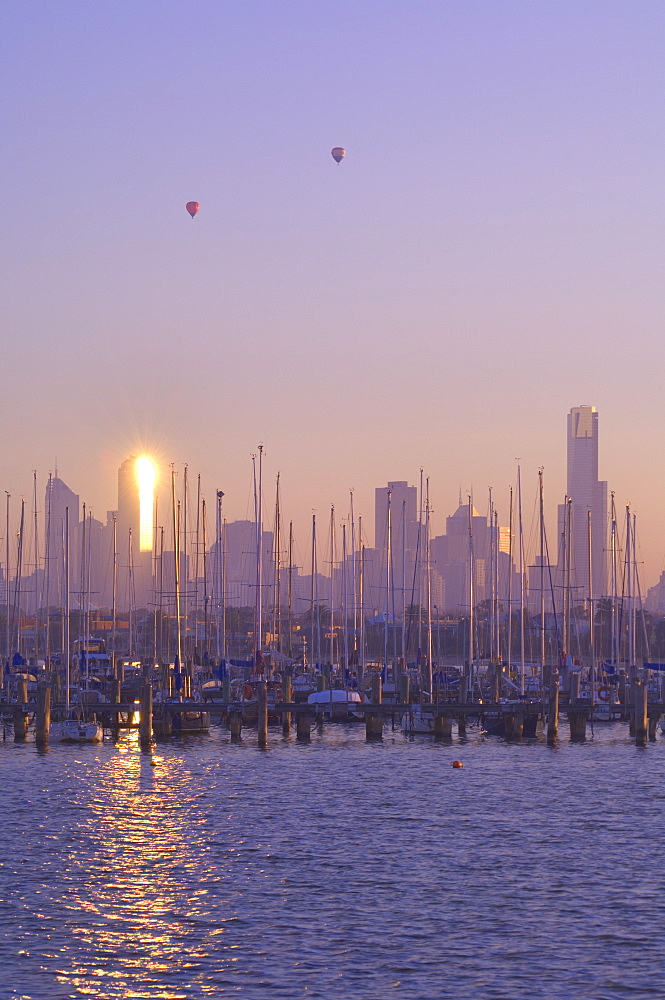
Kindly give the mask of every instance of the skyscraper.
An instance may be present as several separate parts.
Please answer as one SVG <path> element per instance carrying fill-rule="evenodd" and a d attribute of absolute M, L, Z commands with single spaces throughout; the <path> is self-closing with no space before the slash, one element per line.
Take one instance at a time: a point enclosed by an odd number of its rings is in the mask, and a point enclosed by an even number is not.
<path fill-rule="evenodd" d="M 121 603 L 126 600 L 126 606 L 141 606 L 147 602 L 150 586 L 151 556 L 153 544 L 154 468 L 148 459 L 131 456 L 123 462 L 118 471 L 117 550 L 118 588 Z"/>
<path fill-rule="evenodd" d="M 593 595 L 594 599 L 607 593 L 607 548 L 608 498 L 607 482 L 598 481 L 598 413 L 593 406 L 578 406 L 571 409 L 567 419 L 567 497 L 571 508 L 570 527 L 570 571 L 574 600 L 581 601 L 589 598 L 589 537 L 591 541 Z M 558 521 L 560 545 L 559 566 L 563 569 L 565 558 L 563 543 L 567 530 L 566 503 L 558 507 Z M 589 530 L 589 511 L 591 515 Z"/>
<path fill-rule="evenodd" d="M 80 509 L 80 498 L 58 477 L 56 472 L 55 476 L 50 476 L 46 486 L 45 497 L 45 528 L 44 535 L 46 542 L 46 582 L 44 600 L 49 604 L 65 605 L 64 555 L 66 538 L 65 525 L 68 519 L 69 563 L 70 590 L 74 588 L 79 576 L 79 551 L 78 540 Z M 67 519 L 65 514 L 68 508 L 69 514 Z"/>

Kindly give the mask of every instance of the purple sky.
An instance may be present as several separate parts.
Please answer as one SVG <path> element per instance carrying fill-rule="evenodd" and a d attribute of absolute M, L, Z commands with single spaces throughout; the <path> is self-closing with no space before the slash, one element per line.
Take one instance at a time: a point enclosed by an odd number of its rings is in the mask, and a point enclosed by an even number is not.
<path fill-rule="evenodd" d="M 284 519 L 293 519 L 304 550 L 312 508 L 327 519 L 330 504 L 346 515 L 350 486 L 370 528 L 374 487 L 398 478 L 417 483 L 421 465 L 430 476 L 435 532 L 456 507 L 460 487 L 484 513 L 490 485 L 505 523 L 508 491 L 519 455 L 529 519 L 540 465 L 545 467 L 549 533 L 565 489 L 565 415 L 572 405 L 592 404 L 600 411 L 601 477 L 636 512 L 648 585 L 665 565 L 662 462 L 665 283 L 664 6 L 662 0 L 489 2 L 430 0 L 116 2 L 112 4 L 5 0 L 0 27 L 3 155 L 3 426 L 0 488 L 29 497 L 33 468 L 43 481 L 54 467 L 101 519 L 116 502 L 116 468 L 127 455 L 147 451 L 201 475 L 205 494 L 224 488 L 227 517 L 243 518 L 251 511 L 251 453 L 265 444 L 266 503 L 270 508 L 275 473 L 281 471 Z M 347 159 L 337 167 L 329 148 L 345 145 Z M 202 204 L 194 222 L 183 207 L 191 198 Z"/>

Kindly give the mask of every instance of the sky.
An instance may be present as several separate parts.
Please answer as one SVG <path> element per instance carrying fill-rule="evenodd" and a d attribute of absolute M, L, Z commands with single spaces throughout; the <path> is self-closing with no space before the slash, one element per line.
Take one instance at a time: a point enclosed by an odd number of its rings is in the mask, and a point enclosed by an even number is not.
<path fill-rule="evenodd" d="M 347 515 L 350 489 L 373 542 L 374 487 L 429 476 L 434 534 L 442 531 L 462 492 L 484 513 L 490 486 L 503 524 L 519 461 L 529 519 L 543 466 L 549 534 L 556 532 L 555 510 L 565 494 L 566 413 L 575 405 L 594 405 L 600 413 L 600 477 L 636 515 L 645 586 L 654 584 L 665 565 L 663 434 L 665 294 L 664 6 L 661 0 L 523 0 L 224 0 L 80 2 L 5 0 L 0 18 L 0 71 L 3 193 L 0 489 L 30 499 L 35 469 L 42 503 L 44 481 L 55 468 L 101 521 L 117 503 L 117 468 L 128 455 L 146 453 L 159 460 L 165 494 L 170 464 L 200 481 L 209 501 L 222 488 L 227 519 L 252 517 L 252 455 L 262 443 L 267 508 L 279 471 L 283 511 L 305 551 L 311 516 Z M 329 154 L 335 144 L 348 150 L 339 167 Z M 193 221 L 184 208 L 189 199 L 202 205 Z"/>

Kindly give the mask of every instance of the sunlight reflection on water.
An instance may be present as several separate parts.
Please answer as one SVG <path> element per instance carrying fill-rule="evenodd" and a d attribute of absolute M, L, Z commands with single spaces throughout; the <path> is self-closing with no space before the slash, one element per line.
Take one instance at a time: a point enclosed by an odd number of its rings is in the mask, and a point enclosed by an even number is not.
<path fill-rule="evenodd" d="M 1 999 L 52 1000 L 89 997 L 181 999 L 225 995 L 334 998 L 401 997 L 502 998 L 648 998 L 663 995 L 654 969 L 663 968 L 664 893 L 654 825 L 665 785 L 665 740 L 639 752 L 621 725 L 596 728 L 595 739 L 583 745 L 508 744 L 472 733 L 466 741 L 440 745 L 386 730 L 382 744 L 365 743 L 363 727 L 331 727 L 305 745 L 274 735 L 268 751 L 258 751 L 252 736 L 235 746 L 222 728 L 203 738 L 157 745 L 153 754 L 140 752 L 133 736 L 96 747 L 53 747 L 46 753 L 6 742 L 0 749 L 4 790 L 0 928 Z M 464 759 L 464 770 L 450 768 L 453 758 Z"/>

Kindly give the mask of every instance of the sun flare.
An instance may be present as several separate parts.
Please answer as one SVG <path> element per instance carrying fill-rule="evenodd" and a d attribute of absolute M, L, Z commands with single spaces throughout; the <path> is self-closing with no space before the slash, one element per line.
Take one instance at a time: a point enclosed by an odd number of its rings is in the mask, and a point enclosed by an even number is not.
<path fill-rule="evenodd" d="M 136 460 L 136 470 L 139 492 L 139 541 L 140 551 L 151 551 L 153 546 L 153 528 L 154 490 L 156 475 L 155 465 L 150 458 L 143 456 Z"/>

